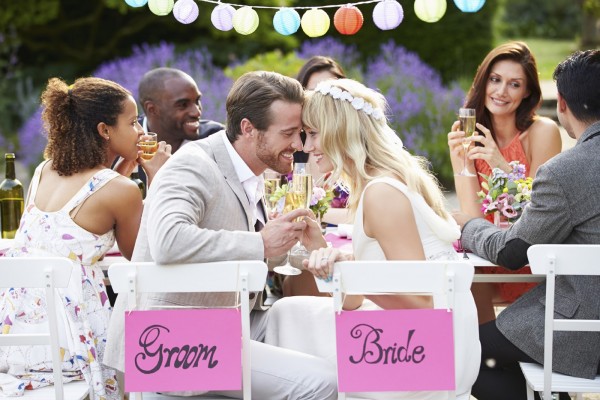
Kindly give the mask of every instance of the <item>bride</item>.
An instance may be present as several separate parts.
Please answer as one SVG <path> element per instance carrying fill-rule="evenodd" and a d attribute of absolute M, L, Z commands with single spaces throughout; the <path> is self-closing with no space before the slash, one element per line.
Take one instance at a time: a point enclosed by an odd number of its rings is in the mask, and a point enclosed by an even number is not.
<path fill-rule="evenodd" d="M 353 254 L 344 254 L 336 249 L 327 247 L 323 238 L 307 237 L 304 244 L 313 252 L 304 262 L 305 267 L 319 279 L 331 279 L 334 262 L 345 260 L 446 260 L 458 259 L 451 243 L 460 237 L 460 230 L 444 208 L 443 196 L 435 179 L 426 168 L 426 160 L 411 155 L 403 147 L 399 138 L 388 125 L 384 112 L 386 102 L 382 95 L 353 80 L 341 79 L 322 82 L 312 92 L 308 92 L 302 115 L 307 137 L 303 150 L 314 157 L 321 173 L 331 172 L 330 182 L 343 181 L 349 186 L 350 196 L 347 206 L 354 215 Z M 335 362 L 335 338 L 332 300 L 321 297 L 292 297 L 279 300 L 272 306 L 266 341 L 279 346 L 286 347 L 323 357 Z M 458 289 L 455 312 L 459 322 L 456 327 L 456 398 L 468 399 L 479 369 L 480 359 L 476 308 L 468 287 Z M 432 308 L 433 303 L 430 296 L 385 295 L 381 296 L 346 296 L 343 309 L 387 309 Z M 448 394 L 440 392 L 355 393 L 363 398 L 426 399 L 445 399 Z M 315 229 L 307 229 L 305 235 L 314 235 Z"/>

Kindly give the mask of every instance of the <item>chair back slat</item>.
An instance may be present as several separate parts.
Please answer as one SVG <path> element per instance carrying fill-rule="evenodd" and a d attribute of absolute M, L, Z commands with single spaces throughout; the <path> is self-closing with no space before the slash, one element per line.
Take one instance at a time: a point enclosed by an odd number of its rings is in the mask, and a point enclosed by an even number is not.
<path fill-rule="evenodd" d="M 239 289 L 237 285 L 239 274 L 243 271 L 254 271 L 249 275 L 248 290 L 253 291 L 262 291 L 265 284 L 267 268 L 263 261 L 224 261 L 224 262 L 160 265 L 150 262 L 115 263 L 109 267 L 109 276 L 114 293 L 126 292 L 129 288 L 129 277 L 132 273 L 136 274 L 136 287 L 138 292 L 152 292 L 156 293 L 167 292 L 175 293 L 198 292 L 233 292 Z M 257 268 L 264 271 L 264 273 L 257 273 Z"/>

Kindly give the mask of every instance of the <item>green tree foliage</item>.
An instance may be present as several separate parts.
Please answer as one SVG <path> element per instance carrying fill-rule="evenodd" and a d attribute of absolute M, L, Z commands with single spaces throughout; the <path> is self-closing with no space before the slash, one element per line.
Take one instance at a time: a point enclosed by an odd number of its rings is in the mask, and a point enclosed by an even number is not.
<path fill-rule="evenodd" d="M 534 37 L 554 39 L 574 39 L 581 31 L 582 1 L 564 0 L 542 1 L 520 0 L 504 0 L 504 15 L 501 26 L 501 35 L 508 37 Z M 587 3 L 591 4 L 599 0 L 583 0 Z"/>

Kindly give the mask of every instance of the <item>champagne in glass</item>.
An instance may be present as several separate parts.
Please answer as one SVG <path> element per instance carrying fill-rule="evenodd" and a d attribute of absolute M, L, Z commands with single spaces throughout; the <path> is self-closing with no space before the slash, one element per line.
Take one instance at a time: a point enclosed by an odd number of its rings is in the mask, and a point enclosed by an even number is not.
<path fill-rule="evenodd" d="M 275 171 L 271 170 L 267 170 L 264 174 L 264 190 L 265 200 L 269 213 L 273 213 L 276 211 L 277 203 L 270 200 L 271 196 L 280 188 L 281 184 L 281 175 Z"/>
<path fill-rule="evenodd" d="M 309 208 L 312 194 L 312 176 L 307 171 L 306 163 L 298 163 L 294 165 L 294 172 L 292 180 L 288 186 L 288 191 L 286 194 L 284 209 L 284 213 L 286 213 L 296 209 L 305 209 Z M 288 261 L 292 253 L 291 250 L 288 254 L 288 260 L 287 264 L 283 266 L 275 267 L 274 271 L 280 274 L 287 275 L 299 275 L 302 271 L 299 269 L 292 266 Z"/>
<path fill-rule="evenodd" d="M 143 152 L 141 157 L 146 160 L 151 160 L 158 149 L 157 134 L 152 132 L 147 132 L 141 136 L 138 145 Z"/>
<path fill-rule="evenodd" d="M 475 133 L 476 118 L 475 109 L 469 108 L 459 108 L 459 120 L 461 125 L 461 129 L 465 132 L 465 139 L 462 144 L 463 146 L 463 170 L 457 175 L 464 176 L 476 176 L 469 171 L 468 170 L 466 165 L 467 163 L 467 152 L 470 146 L 471 142 L 466 139 L 470 137 Z"/>

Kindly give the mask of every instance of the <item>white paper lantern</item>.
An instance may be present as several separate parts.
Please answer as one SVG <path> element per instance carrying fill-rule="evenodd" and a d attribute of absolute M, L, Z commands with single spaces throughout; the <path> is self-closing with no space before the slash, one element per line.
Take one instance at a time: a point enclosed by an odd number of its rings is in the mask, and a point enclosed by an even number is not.
<path fill-rule="evenodd" d="M 174 0 L 148 0 L 148 6 L 151 12 L 159 16 L 164 16 L 170 13 L 174 6 Z"/>
<path fill-rule="evenodd" d="M 283 8 L 275 13 L 273 20 L 274 29 L 279 33 L 283 35 L 290 35 L 294 33 L 299 29 L 300 25 L 300 16 L 297 11 L 291 8 Z"/>
<path fill-rule="evenodd" d="M 454 0 L 455 5 L 463 12 L 476 12 L 480 10 L 483 6 L 485 4 L 485 0 Z"/>
<path fill-rule="evenodd" d="M 149 0 L 125 0 L 125 1 L 129 6 L 134 7 L 142 7 L 146 5 L 148 1 Z"/>
<path fill-rule="evenodd" d="M 373 11 L 373 21 L 378 28 L 382 30 L 392 30 L 399 26 L 403 20 L 404 14 L 401 4 L 394 0 L 384 0 L 376 5 Z"/>
<path fill-rule="evenodd" d="M 253 33 L 257 28 L 259 24 L 259 18 L 257 12 L 252 8 L 248 6 L 244 6 L 236 10 L 233 16 L 233 26 L 235 30 L 239 33 L 243 35 L 248 35 Z"/>
<path fill-rule="evenodd" d="M 194 0 L 179 0 L 174 4 L 173 13 L 175 19 L 181 23 L 185 24 L 189 24 L 193 22 L 197 19 L 199 14 L 199 10 L 198 6 Z"/>
<path fill-rule="evenodd" d="M 222 31 L 228 31 L 233 29 L 233 16 L 235 12 L 235 8 L 228 4 L 218 4 L 213 10 L 211 14 L 211 21 L 214 26 L 218 29 Z"/>
<path fill-rule="evenodd" d="M 443 16 L 446 12 L 447 6 L 446 0 L 415 0 L 414 6 L 414 10 L 417 17 L 425 22 L 432 23 L 439 21 Z"/>

